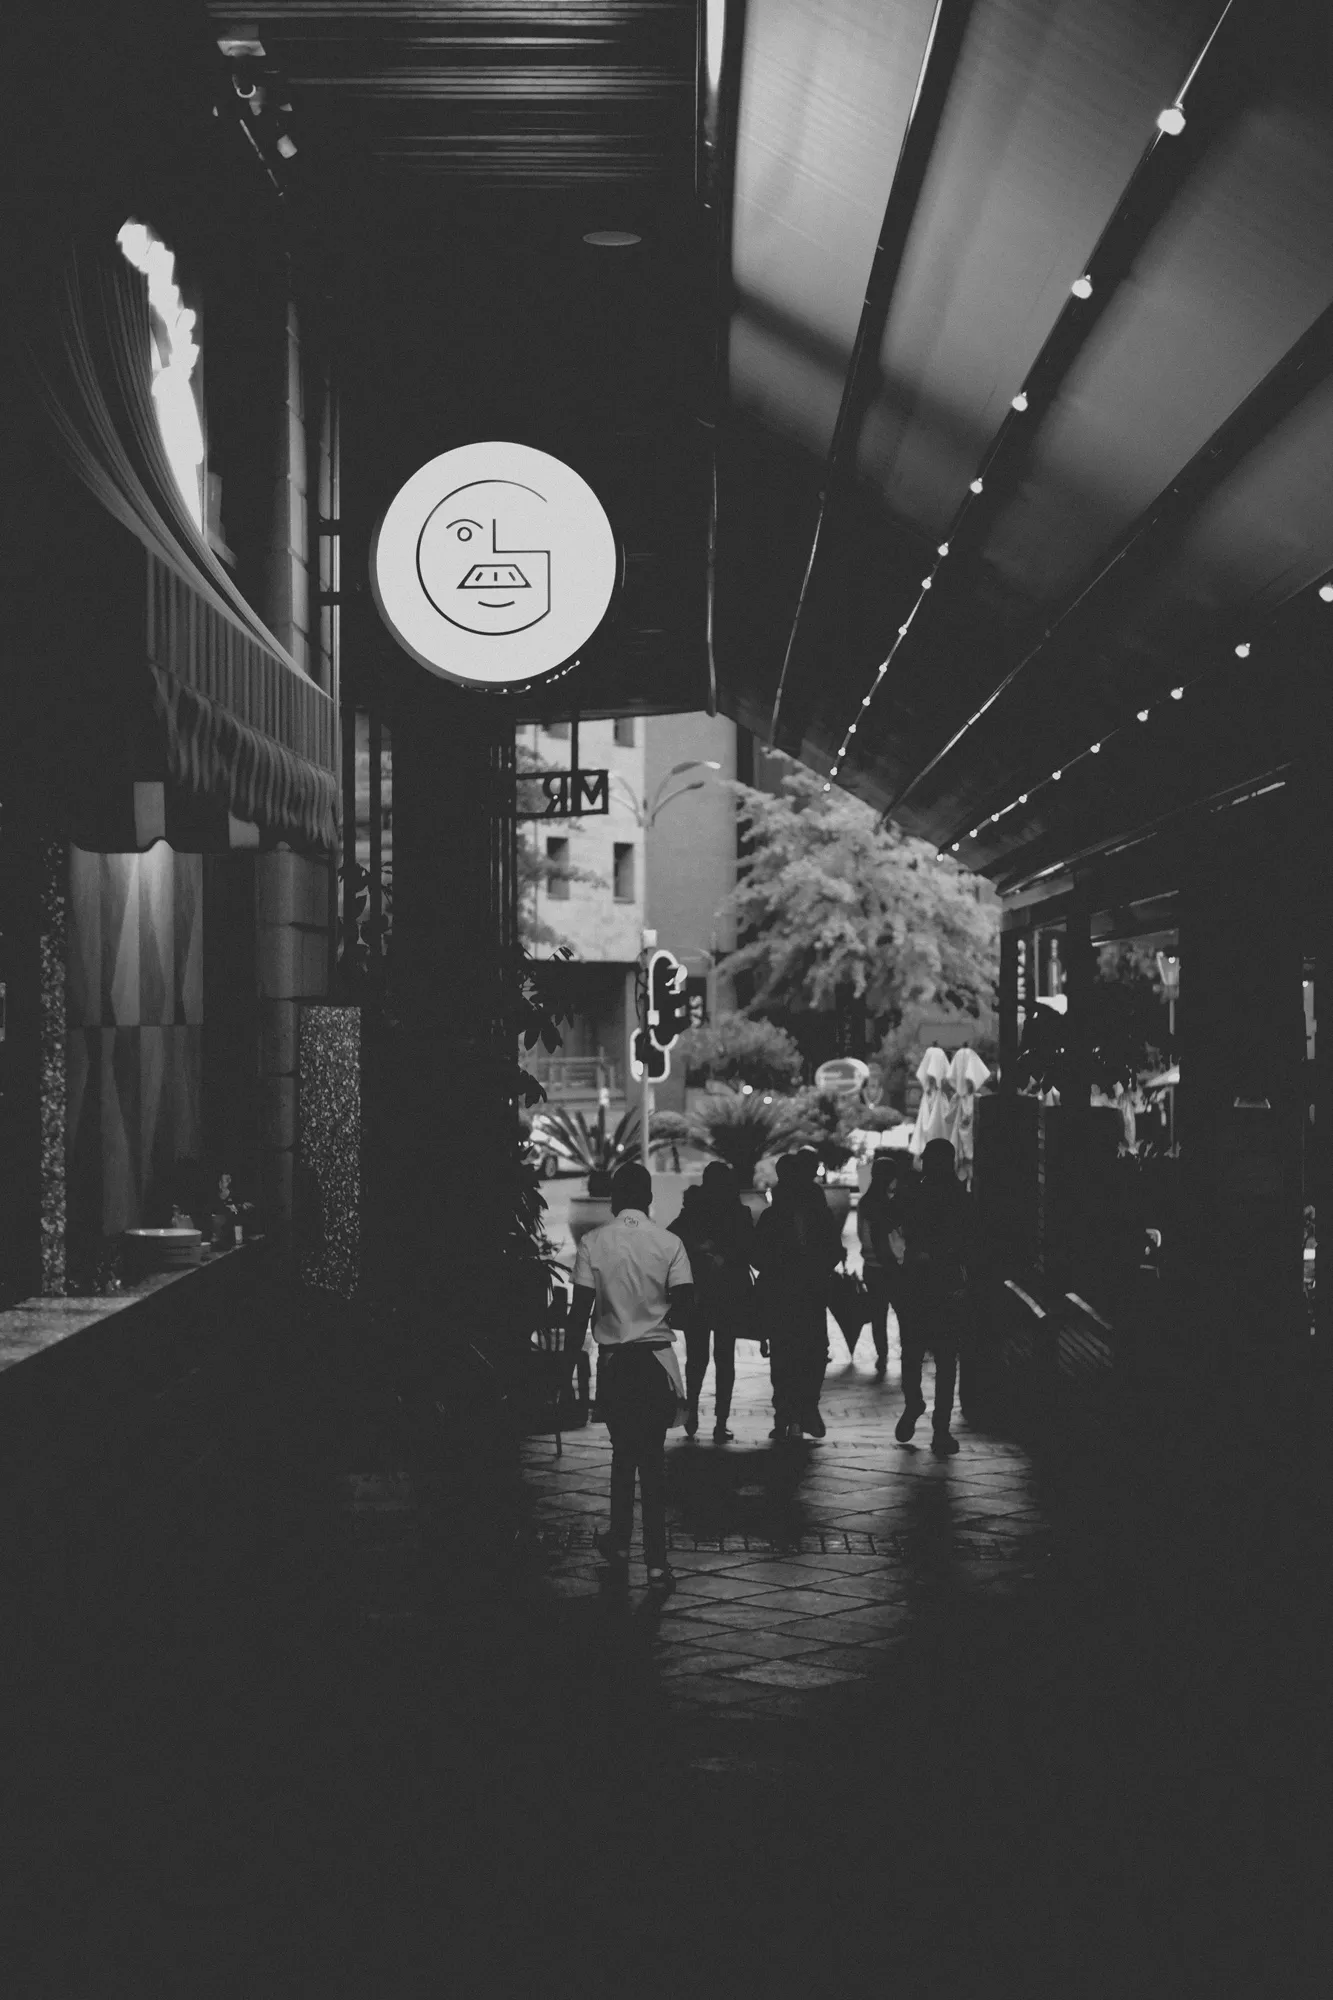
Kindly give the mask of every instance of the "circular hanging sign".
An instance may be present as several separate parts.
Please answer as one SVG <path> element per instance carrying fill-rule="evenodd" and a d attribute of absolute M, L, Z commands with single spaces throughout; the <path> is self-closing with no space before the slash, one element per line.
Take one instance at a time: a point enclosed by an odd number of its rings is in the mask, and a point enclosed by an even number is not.
<path fill-rule="evenodd" d="M 500 688 L 526 683 L 568 665 L 604 619 L 620 574 L 615 536 L 601 503 L 587 482 L 560 459 L 512 441 L 464 445 L 434 458 L 412 475 L 392 500 L 371 542 L 371 584 L 381 616 L 401 646 L 429 671 L 470 686 Z"/>

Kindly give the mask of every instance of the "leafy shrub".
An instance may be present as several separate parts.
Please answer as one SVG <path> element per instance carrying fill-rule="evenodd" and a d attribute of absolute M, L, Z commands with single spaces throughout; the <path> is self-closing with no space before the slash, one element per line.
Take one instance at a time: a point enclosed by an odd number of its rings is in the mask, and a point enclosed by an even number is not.
<path fill-rule="evenodd" d="M 750 1085 L 754 1090 L 791 1090 L 801 1082 L 805 1063 L 795 1039 L 786 1031 L 770 1021 L 731 1014 L 710 1025 L 689 1030 L 679 1042 L 678 1056 L 685 1064 L 688 1083 L 708 1081 Z"/>

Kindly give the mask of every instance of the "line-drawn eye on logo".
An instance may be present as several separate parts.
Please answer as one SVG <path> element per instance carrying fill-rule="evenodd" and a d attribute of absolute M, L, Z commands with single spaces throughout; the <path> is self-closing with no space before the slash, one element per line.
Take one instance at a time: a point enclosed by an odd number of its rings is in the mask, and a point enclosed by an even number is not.
<path fill-rule="evenodd" d="M 475 481 L 446 495 L 429 514 L 418 537 L 416 565 L 421 587 L 432 606 L 451 624 L 481 636 L 504 636 L 526 630 L 547 616 L 551 607 L 550 547 L 519 546 L 528 538 L 545 537 L 541 514 L 547 503 L 542 494 L 515 481 Z M 462 495 L 469 510 L 466 514 L 459 510 Z"/>

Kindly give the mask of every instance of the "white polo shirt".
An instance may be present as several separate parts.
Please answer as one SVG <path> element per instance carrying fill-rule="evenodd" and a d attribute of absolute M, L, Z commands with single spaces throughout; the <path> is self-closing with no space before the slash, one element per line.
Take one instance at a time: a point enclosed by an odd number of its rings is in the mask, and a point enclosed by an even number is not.
<path fill-rule="evenodd" d="M 653 1223 L 643 1211 L 627 1207 L 605 1225 L 585 1235 L 578 1246 L 572 1274 L 574 1284 L 595 1291 L 594 1335 L 599 1345 L 616 1346 L 650 1338 L 675 1338 L 667 1318 L 669 1290 L 693 1283 L 688 1255 L 680 1238 Z"/>

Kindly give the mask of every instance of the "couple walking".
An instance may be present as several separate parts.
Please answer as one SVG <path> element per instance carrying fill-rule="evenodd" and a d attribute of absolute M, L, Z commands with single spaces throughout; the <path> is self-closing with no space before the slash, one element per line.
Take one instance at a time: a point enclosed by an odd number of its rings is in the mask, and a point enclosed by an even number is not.
<path fill-rule="evenodd" d="M 774 1198 L 755 1224 L 740 1197 L 732 1170 L 717 1161 L 706 1168 L 699 1188 L 686 1190 L 680 1214 L 670 1228 L 686 1245 L 694 1278 L 694 1300 L 685 1321 L 687 1436 L 698 1430 L 698 1403 L 712 1344 L 716 1387 L 714 1440 L 723 1444 L 733 1439 L 727 1422 L 735 1380 L 735 1338 L 763 1334 L 769 1347 L 774 1413 L 773 1439 L 826 1434 L 819 1403 L 828 1356 L 826 1311 L 829 1275 L 842 1254 L 840 1227 L 816 1183 L 818 1158 L 811 1149 L 779 1158 Z M 759 1272 L 752 1288 L 751 1268 Z"/>

